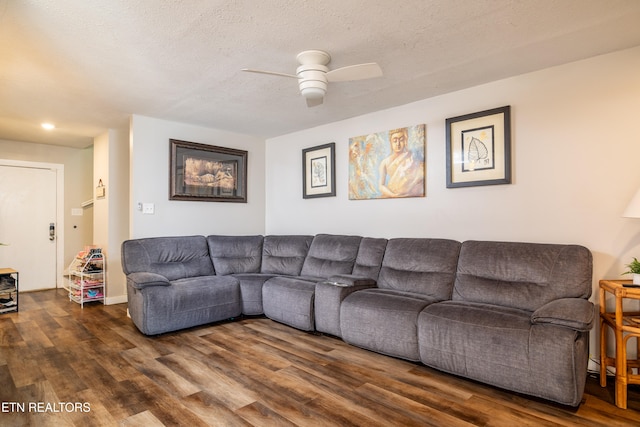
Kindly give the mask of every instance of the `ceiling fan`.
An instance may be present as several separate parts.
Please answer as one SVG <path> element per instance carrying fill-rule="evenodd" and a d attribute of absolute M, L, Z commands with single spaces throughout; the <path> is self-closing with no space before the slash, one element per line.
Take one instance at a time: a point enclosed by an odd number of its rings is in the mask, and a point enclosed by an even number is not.
<path fill-rule="evenodd" d="M 300 66 L 298 66 L 295 75 L 284 73 L 243 68 L 242 71 L 264 74 L 286 77 L 298 79 L 300 93 L 305 97 L 308 107 L 313 107 L 322 104 L 324 96 L 327 90 L 327 86 L 329 82 L 336 82 L 361 80 L 379 77 L 383 74 L 381 69 L 377 63 L 366 63 L 348 66 L 330 70 L 326 65 L 330 62 L 331 58 L 328 53 L 320 50 L 307 50 L 298 54 L 296 58 Z"/>

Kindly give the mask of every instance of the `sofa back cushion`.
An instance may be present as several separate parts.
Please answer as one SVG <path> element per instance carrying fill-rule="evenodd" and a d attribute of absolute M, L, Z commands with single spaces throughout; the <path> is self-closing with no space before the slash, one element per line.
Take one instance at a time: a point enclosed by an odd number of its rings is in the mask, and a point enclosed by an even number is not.
<path fill-rule="evenodd" d="M 247 236 L 232 236 L 212 235 L 207 237 L 207 241 L 210 255 L 215 271 L 217 275 L 224 275 L 244 273 L 259 273 L 261 268 L 263 241 L 263 236 L 259 235 Z"/>
<path fill-rule="evenodd" d="M 453 286 L 460 247 L 460 243 L 454 240 L 421 238 L 397 238 L 388 240 L 378 280 L 378 287 L 426 295 L 437 300 L 450 300 Z"/>
<path fill-rule="evenodd" d="M 310 277 L 327 278 L 333 275 L 340 274 L 351 274 L 353 269 L 362 237 L 358 236 L 334 235 L 320 234 L 315 236 L 311 244 L 309 251 L 302 268 L 301 275 Z"/>
<path fill-rule="evenodd" d="M 209 254 L 207 243 L 204 236 L 184 236 L 180 237 L 162 237 L 127 240 L 121 246 L 121 259 L 124 273 L 146 272 L 157 273 L 172 281 L 185 278 L 210 275 L 214 275 L 214 269 Z"/>
<path fill-rule="evenodd" d="M 314 236 L 304 235 L 294 235 L 290 236 L 284 235 L 270 235 L 264 237 L 262 259 L 261 273 L 297 276 L 300 275 L 301 270 Z"/>
<path fill-rule="evenodd" d="M 591 295 L 592 285 L 592 254 L 587 248 L 576 245 L 548 244 L 513 242 L 466 241 L 462 245 L 452 299 L 492 304 L 532 311 L 553 300 L 561 298 L 587 298 Z"/>
<path fill-rule="evenodd" d="M 381 238 L 373 238 L 363 237 L 360 243 L 352 274 L 356 276 L 366 277 L 377 281 L 379 274 L 387 243 L 387 239 Z"/>

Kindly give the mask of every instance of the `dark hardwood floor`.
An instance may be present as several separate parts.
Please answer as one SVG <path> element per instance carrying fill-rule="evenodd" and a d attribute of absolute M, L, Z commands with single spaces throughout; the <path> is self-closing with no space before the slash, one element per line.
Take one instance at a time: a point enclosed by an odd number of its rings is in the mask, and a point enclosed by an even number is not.
<path fill-rule="evenodd" d="M 589 376 L 584 402 L 577 408 L 569 408 L 515 394 L 439 372 L 421 365 L 388 357 L 350 346 L 334 337 L 305 333 L 263 318 L 248 318 L 152 337 L 141 335 L 127 317 L 125 304 L 108 306 L 91 303 L 83 309 L 68 300 L 63 290 L 20 294 L 20 312 L 0 315 L 0 426 L 89 426 L 93 425 L 154 426 L 237 426 L 291 426 L 374 425 L 395 426 L 485 426 L 595 426 L 640 425 L 640 393 L 637 386 L 630 387 L 628 411 L 619 409 L 613 404 L 613 380 L 609 379 L 608 387 L 601 389 L 596 376 Z"/>

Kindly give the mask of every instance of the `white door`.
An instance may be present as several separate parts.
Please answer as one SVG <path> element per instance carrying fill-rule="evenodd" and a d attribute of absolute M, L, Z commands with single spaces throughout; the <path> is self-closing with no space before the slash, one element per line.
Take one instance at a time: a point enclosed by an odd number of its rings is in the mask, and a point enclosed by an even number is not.
<path fill-rule="evenodd" d="M 26 291 L 56 288 L 56 197 L 57 179 L 55 170 L 28 167 L 6 166 L 0 165 L 0 242 L 9 246 L 0 246 L 0 267 L 13 268 L 19 272 L 19 291 Z"/>

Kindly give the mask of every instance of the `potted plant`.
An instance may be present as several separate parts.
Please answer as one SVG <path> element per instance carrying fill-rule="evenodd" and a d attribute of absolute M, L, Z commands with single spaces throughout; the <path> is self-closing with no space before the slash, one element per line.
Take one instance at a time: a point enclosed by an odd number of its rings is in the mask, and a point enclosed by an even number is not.
<path fill-rule="evenodd" d="M 632 274 L 633 276 L 633 283 L 636 284 L 640 284 L 640 261 L 635 257 L 634 257 L 632 262 L 626 265 L 626 266 L 628 270 L 622 274 Z"/>

